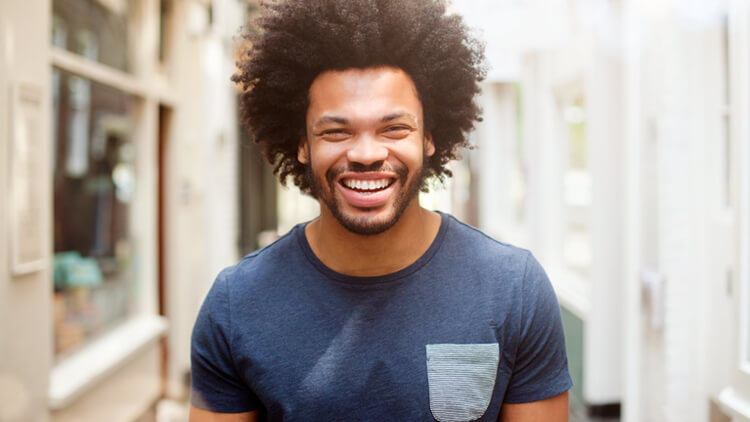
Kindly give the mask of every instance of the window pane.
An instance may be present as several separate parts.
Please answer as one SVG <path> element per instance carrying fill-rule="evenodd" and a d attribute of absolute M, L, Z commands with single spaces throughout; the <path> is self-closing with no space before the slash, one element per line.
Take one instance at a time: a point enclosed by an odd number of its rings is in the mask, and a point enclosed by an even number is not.
<path fill-rule="evenodd" d="M 72 349 L 126 317 L 128 312 L 133 274 L 134 250 L 130 233 L 130 223 L 136 180 L 135 171 L 136 149 L 131 139 L 132 125 L 130 116 L 135 100 L 124 93 L 58 69 L 53 69 L 54 138 L 54 303 L 55 351 L 59 354 Z"/>
<path fill-rule="evenodd" d="M 123 71 L 129 71 L 128 54 L 128 0 L 53 0 L 53 25 L 52 44 L 57 47 L 65 49 L 89 59 Z"/>

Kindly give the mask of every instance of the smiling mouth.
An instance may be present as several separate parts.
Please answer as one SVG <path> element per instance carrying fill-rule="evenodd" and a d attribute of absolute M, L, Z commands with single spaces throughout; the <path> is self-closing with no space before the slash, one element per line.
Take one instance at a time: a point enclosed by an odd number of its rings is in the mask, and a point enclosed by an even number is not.
<path fill-rule="evenodd" d="M 367 179 L 345 178 L 340 181 L 340 183 L 344 188 L 361 193 L 375 193 L 386 189 L 392 185 L 395 181 L 395 178 Z"/>

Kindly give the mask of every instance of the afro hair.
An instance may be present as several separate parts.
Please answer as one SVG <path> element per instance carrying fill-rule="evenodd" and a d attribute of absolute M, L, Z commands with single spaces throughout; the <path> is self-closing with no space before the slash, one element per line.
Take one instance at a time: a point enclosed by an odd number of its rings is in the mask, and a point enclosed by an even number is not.
<path fill-rule="evenodd" d="M 310 193 L 309 179 L 305 177 L 305 165 L 297 160 L 298 143 L 305 134 L 305 118 L 309 103 L 309 88 L 316 77 L 325 71 L 390 66 L 402 69 L 412 78 L 423 106 L 426 132 L 431 133 L 436 152 L 425 161 L 424 174 L 442 181 L 445 176 L 452 176 L 446 166 L 448 162 L 459 157 L 460 149 L 469 146 L 468 136 L 476 121 L 481 121 L 481 111 L 474 99 L 486 74 L 484 66 L 484 45 L 471 35 L 460 17 L 456 15 L 447 15 L 444 2 L 431 0 L 287 0 L 262 3 L 264 10 L 242 34 L 249 46 L 237 63 L 238 71 L 231 79 L 241 86 L 241 118 L 283 184 L 289 176 L 302 192 Z"/>

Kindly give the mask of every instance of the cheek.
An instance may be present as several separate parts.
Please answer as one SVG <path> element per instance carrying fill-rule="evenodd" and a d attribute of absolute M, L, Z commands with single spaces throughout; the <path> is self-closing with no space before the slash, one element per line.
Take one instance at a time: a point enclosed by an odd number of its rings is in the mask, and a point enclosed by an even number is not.
<path fill-rule="evenodd" d="M 391 151 L 391 156 L 394 157 L 409 167 L 421 166 L 423 162 L 423 148 L 421 143 L 413 143 L 413 142 L 406 145 L 401 145 L 401 148 L 396 150 Z"/>
<path fill-rule="evenodd" d="M 310 153 L 313 170 L 317 173 L 325 173 L 330 168 L 345 164 L 346 150 L 341 145 L 326 143 L 328 144 L 314 146 Z"/>

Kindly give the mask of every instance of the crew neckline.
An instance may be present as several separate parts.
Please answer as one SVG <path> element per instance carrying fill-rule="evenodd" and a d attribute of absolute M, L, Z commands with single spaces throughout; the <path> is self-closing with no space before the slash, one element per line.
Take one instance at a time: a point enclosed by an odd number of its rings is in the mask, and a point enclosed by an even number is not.
<path fill-rule="evenodd" d="M 310 222 L 303 223 L 294 227 L 294 234 L 304 254 L 313 267 L 320 272 L 327 278 L 333 281 L 356 287 L 370 287 L 379 286 L 396 282 L 412 274 L 426 265 L 437 252 L 442 244 L 443 240 L 451 221 L 448 215 L 438 211 L 436 211 L 441 217 L 441 223 L 437 234 L 428 248 L 418 259 L 404 268 L 394 272 L 378 276 L 354 276 L 341 273 L 334 270 L 325 265 L 317 256 L 313 251 L 309 243 L 305 234 L 305 228 Z"/>

